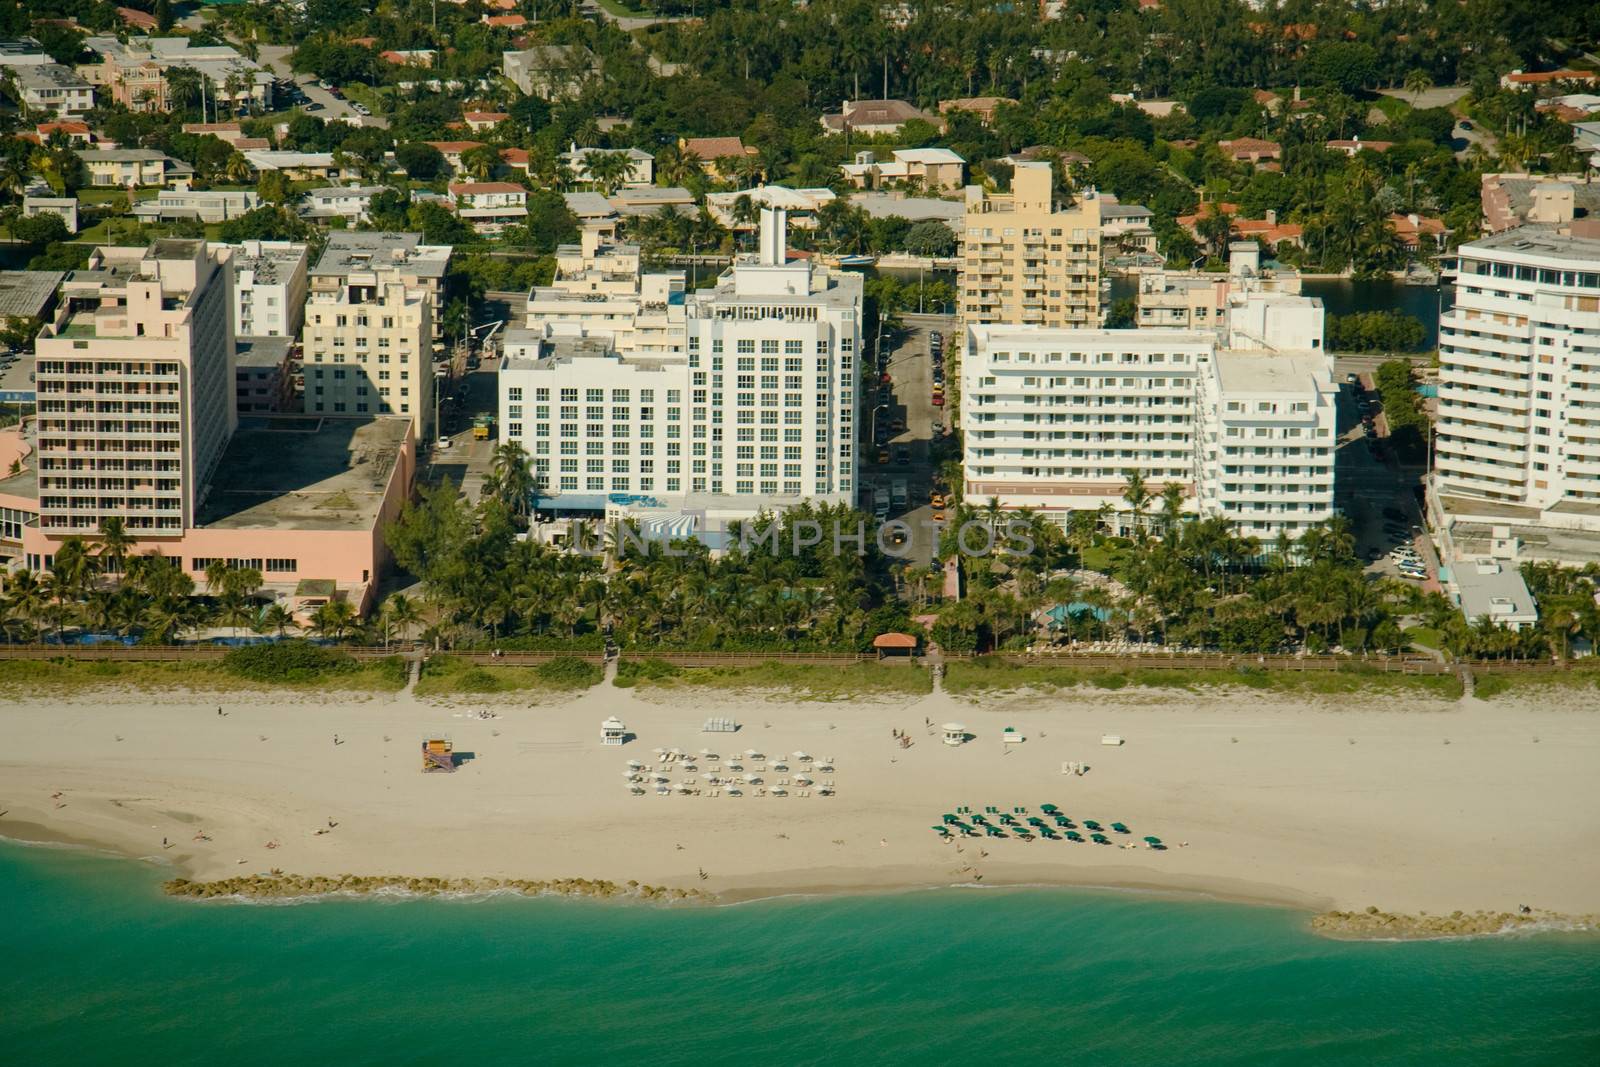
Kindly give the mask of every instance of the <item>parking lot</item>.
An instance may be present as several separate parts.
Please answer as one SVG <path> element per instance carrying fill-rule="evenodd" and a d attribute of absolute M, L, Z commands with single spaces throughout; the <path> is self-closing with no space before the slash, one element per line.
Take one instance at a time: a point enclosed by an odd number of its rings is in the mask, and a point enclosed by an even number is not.
<path fill-rule="evenodd" d="M 953 319 L 947 316 L 905 315 L 906 330 L 879 357 L 874 385 L 866 393 L 863 429 L 861 509 L 872 513 L 877 489 L 890 490 L 895 482 L 904 481 L 907 492 L 903 505 L 889 507 L 888 516 L 907 522 L 912 530 L 910 558 L 917 563 L 930 564 L 935 546 L 929 530 L 923 526 L 941 512 L 931 505 L 936 469 L 929 449 L 936 434 L 949 432 L 945 406 L 934 403 L 933 337 L 937 332 L 948 346 L 954 333 Z"/>
<path fill-rule="evenodd" d="M 1387 430 L 1376 394 L 1368 389 L 1371 377 L 1362 375 L 1352 384 L 1347 377 L 1337 400 L 1339 441 L 1336 452 L 1336 501 L 1349 518 L 1357 539 L 1356 553 L 1369 563 L 1368 572 L 1423 581 L 1425 588 L 1436 588 L 1438 561 L 1426 533 L 1417 493 L 1423 471 L 1414 465 L 1401 464 L 1387 441 Z M 1405 568 L 1413 573 L 1404 574 L 1395 553 L 1409 551 L 1418 566 Z"/>

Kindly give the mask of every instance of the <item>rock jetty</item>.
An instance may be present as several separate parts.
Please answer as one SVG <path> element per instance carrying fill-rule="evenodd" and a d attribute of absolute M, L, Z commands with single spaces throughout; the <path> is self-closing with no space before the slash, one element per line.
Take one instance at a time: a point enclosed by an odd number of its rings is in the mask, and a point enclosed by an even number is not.
<path fill-rule="evenodd" d="M 274 872 L 268 875 L 250 875 L 201 882 L 177 877 L 162 884 L 165 894 L 202 900 L 233 897 L 282 900 L 335 895 L 368 895 L 380 893 L 421 896 L 461 896 L 495 893 L 512 893 L 529 896 L 550 896 L 640 900 L 653 902 L 710 901 L 716 897 L 700 890 L 655 886 L 632 881 L 624 883 L 580 878 L 539 880 L 487 878 L 424 878 L 389 875 L 304 876 Z"/>
<path fill-rule="evenodd" d="M 1332 911 L 1315 916 L 1311 921 L 1312 931 L 1337 939 L 1429 939 L 1495 935 L 1533 928 L 1600 929 L 1600 916 L 1574 916 L 1535 909 L 1517 912 L 1455 911 L 1446 915 L 1392 913 L 1370 906 L 1362 911 Z"/>

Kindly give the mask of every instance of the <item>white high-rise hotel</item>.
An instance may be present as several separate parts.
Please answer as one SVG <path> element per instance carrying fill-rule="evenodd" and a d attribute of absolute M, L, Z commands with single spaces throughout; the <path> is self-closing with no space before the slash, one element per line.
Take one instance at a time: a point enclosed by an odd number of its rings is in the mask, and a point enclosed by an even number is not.
<path fill-rule="evenodd" d="M 686 294 L 681 347 L 671 341 L 618 354 L 611 332 L 590 331 L 590 324 L 546 321 L 537 329 L 508 333 L 500 375 L 500 417 L 506 439 L 520 442 L 530 455 L 541 495 L 580 508 L 595 495 L 669 509 L 705 508 L 729 518 L 810 501 L 853 503 L 856 480 L 856 410 L 863 288 L 860 276 L 787 261 L 783 211 L 764 211 L 760 256 L 736 263 L 711 289 Z"/>
<path fill-rule="evenodd" d="M 1436 516 L 1461 555 L 1492 539 L 1503 543 L 1514 529 L 1524 538 L 1527 527 L 1600 531 L 1600 227 L 1569 222 L 1546 225 L 1526 225 L 1461 246 L 1456 304 L 1441 320 L 1439 396 L 1433 482 Z M 1563 557 L 1559 544 L 1530 554 Z M 1491 531 L 1498 525 L 1509 528 L 1500 536 Z"/>

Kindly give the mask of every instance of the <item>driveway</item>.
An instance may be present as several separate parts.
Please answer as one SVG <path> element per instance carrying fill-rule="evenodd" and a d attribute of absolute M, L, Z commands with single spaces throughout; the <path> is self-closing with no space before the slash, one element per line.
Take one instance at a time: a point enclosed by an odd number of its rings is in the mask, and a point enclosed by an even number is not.
<path fill-rule="evenodd" d="M 1358 401 L 1363 393 L 1370 395 L 1371 375 L 1363 374 L 1359 386 L 1343 385 L 1337 398 L 1338 438 L 1335 457 L 1336 501 L 1348 518 L 1356 537 L 1357 556 L 1367 561 L 1368 574 L 1399 579 L 1399 570 L 1387 553 L 1403 546 L 1418 550 L 1429 576 L 1420 586 L 1429 591 L 1437 590 L 1438 561 L 1429 538 L 1418 529 L 1426 529 L 1414 489 L 1420 484 L 1422 469 L 1400 464 L 1387 443 L 1387 427 L 1381 412 L 1376 416 L 1377 439 L 1385 442 L 1384 458 L 1379 461 L 1365 442 Z"/>

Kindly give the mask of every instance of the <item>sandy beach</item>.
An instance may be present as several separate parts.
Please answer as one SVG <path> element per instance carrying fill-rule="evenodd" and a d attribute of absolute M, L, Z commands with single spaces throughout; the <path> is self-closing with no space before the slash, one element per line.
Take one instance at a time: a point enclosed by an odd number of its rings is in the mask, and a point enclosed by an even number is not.
<path fill-rule="evenodd" d="M 272 697 L 214 697 L 115 692 L 0 704 L 7 740 L 0 763 L 0 835 L 83 842 L 163 862 L 192 879 L 215 879 L 267 872 L 549 879 L 578 877 L 696 888 L 729 897 L 959 884 L 1055 883 L 1176 890 L 1318 910 L 1375 907 L 1400 912 L 1535 908 L 1570 914 L 1600 913 L 1600 724 L 1577 693 L 1534 705 L 1329 699 L 1320 702 L 1255 694 L 1121 693 L 995 698 L 978 703 L 947 696 L 853 704 L 792 702 L 762 694 L 596 688 L 564 701 L 427 704 L 408 696 L 319 701 Z M 834 760 L 834 796 L 633 795 L 624 774 L 627 759 L 658 765 L 655 747 L 766 753 L 768 787 L 781 777 L 769 757 L 799 751 Z M 1076 821 L 1126 822 L 1134 842 L 1153 834 L 1171 846 L 1165 851 L 1015 839 L 943 841 L 929 828 L 960 805 L 1038 808 L 1052 802 Z M 444 733 L 466 757 L 456 774 L 420 773 L 420 739 Z M 600 745 L 600 720 L 618 714 L 636 738 L 621 748 Z M 967 725 L 973 740 L 953 749 L 927 729 L 954 719 Z M 700 733 L 709 715 L 733 716 L 744 725 L 737 735 Z M 1087 775 L 1063 775 L 1063 761 L 1086 761 Z M 1102 746 L 1104 733 L 1123 735 L 1123 747 Z M 1002 743 L 1008 725 L 1027 740 Z"/>

